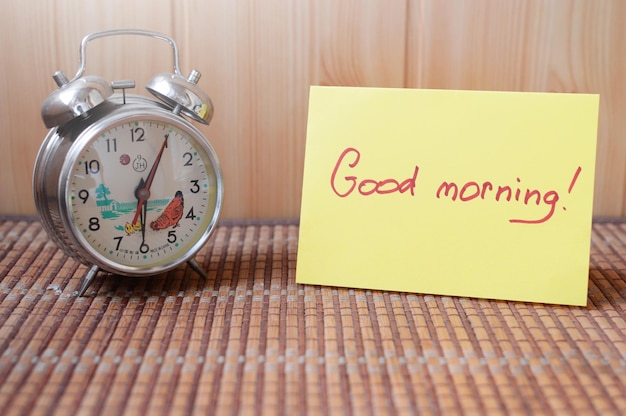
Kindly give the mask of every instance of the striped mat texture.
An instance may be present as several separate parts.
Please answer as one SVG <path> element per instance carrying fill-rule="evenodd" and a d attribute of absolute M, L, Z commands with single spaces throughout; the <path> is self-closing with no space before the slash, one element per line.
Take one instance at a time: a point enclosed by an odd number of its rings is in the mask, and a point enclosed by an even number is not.
<path fill-rule="evenodd" d="M 82 298 L 75 295 L 86 267 L 65 256 L 49 239 L 36 218 L 0 216 L 0 415 L 147 414 L 264 414 L 268 415 L 335 414 L 357 415 L 408 414 L 499 414 L 626 415 L 626 224 L 616 221 L 594 221 L 587 307 L 572 307 L 302 285 L 295 284 L 298 226 L 296 221 L 223 221 L 197 258 L 210 276 L 205 282 L 186 266 L 154 278 L 132 279 L 100 274 Z"/>

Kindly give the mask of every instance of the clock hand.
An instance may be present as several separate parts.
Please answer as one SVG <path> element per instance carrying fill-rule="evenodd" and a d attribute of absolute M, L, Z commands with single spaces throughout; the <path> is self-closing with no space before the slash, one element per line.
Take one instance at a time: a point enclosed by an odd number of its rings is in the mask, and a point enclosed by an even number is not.
<path fill-rule="evenodd" d="M 163 143 L 151 168 L 147 179 L 145 183 L 142 177 L 135 192 L 138 202 L 135 215 L 131 224 L 135 225 L 142 209 L 145 205 L 150 196 L 150 190 L 156 171 L 161 159 L 164 150 L 167 146 L 167 141 L 170 134 L 166 134 Z M 145 217 L 141 225 L 143 234 L 144 233 Z"/>
<path fill-rule="evenodd" d="M 164 150 L 167 146 L 167 142 L 169 135 L 170 134 L 166 134 L 163 143 L 154 163 L 151 169 L 147 179 L 146 182 L 144 189 L 148 191 L 149 191 L 150 188 L 154 178 L 156 171 L 160 161 Z"/>
<path fill-rule="evenodd" d="M 144 203 L 142 207 L 140 218 L 141 226 L 142 242 L 142 246 L 145 242 L 145 230 L 147 211 L 147 203 Z"/>
<path fill-rule="evenodd" d="M 145 186 L 145 182 L 143 178 L 141 178 L 138 186 L 136 187 L 135 192 L 135 196 L 137 199 L 137 205 L 135 214 L 131 223 L 131 226 L 134 227 L 140 215 L 144 202 L 145 199 L 140 196 L 141 192 L 144 188 Z"/>

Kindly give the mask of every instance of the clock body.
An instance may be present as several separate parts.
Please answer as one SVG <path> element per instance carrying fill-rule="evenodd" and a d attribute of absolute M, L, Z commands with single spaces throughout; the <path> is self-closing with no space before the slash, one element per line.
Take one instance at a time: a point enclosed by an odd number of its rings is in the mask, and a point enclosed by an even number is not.
<path fill-rule="evenodd" d="M 218 221 L 223 199 L 223 181 L 218 159 L 212 146 L 199 130 L 169 107 L 140 96 L 115 94 L 85 114 L 50 130 L 41 147 L 35 163 L 33 182 L 34 199 L 44 227 L 53 240 L 70 256 L 96 269 L 127 276 L 143 276 L 159 274 L 190 260 L 208 240 Z"/>

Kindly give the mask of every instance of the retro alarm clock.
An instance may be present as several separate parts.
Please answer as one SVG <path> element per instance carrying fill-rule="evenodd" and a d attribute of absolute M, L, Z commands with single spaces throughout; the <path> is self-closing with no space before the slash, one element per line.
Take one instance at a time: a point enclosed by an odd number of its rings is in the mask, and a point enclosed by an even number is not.
<path fill-rule="evenodd" d="M 156 275 L 186 264 L 202 276 L 207 276 L 193 257 L 210 237 L 217 223 L 223 200 L 223 180 L 217 156 L 209 141 L 189 120 L 205 124 L 210 123 L 213 113 L 212 100 L 196 85 L 201 74 L 193 69 L 188 77 L 180 72 L 178 48 L 173 39 L 162 34 L 136 30 L 114 30 L 87 35 L 81 42 L 79 70 L 71 81 L 59 70 L 52 76 L 59 87 L 44 100 L 41 112 L 44 123 L 50 130 L 44 140 L 36 159 L 33 176 L 33 191 L 35 204 L 43 226 L 53 241 L 69 256 L 89 266 L 77 293 L 82 296 L 99 271 L 134 277 Z M 168 42 L 173 50 L 173 73 L 159 73 L 146 84 L 146 89 L 157 99 L 126 93 L 127 89 L 135 87 L 135 80 L 109 81 L 96 76 L 85 74 L 87 44 L 94 39 L 119 35 L 147 36 Z"/>

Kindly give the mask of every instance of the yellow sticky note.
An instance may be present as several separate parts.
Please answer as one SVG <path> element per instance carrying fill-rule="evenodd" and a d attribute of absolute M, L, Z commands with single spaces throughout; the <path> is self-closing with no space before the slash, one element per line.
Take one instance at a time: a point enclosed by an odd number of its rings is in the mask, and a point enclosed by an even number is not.
<path fill-rule="evenodd" d="M 332 87 L 311 87 L 310 96 L 296 278 L 301 283 L 458 296 L 575 305 L 586 305 L 587 293 L 599 95 Z"/>

